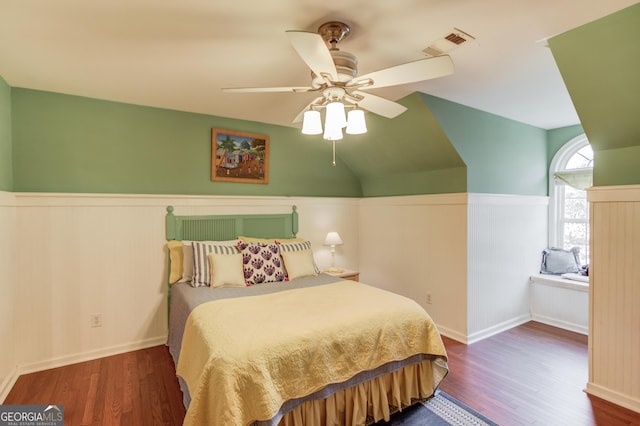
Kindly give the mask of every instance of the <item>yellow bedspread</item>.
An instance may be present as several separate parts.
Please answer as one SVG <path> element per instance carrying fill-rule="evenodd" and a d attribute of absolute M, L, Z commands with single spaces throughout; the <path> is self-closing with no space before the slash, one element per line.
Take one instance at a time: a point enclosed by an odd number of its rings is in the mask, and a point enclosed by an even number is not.
<path fill-rule="evenodd" d="M 185 418 L 184 425 L 246 425 L 256 420 L 268 420 L 276 414 L 284 401 L 308 395 L 330 384 L 343 382 L 359 372 L 371 370 L 391 361 L 402 360 L 416 354 L 431 354 L 446 358 L 446 353 L 437 329 L 428 315 L 414 300 L 356 282 L 345 281 L 336 283 L 269 294 L 207 302 L 194 309 L 187 320 L 177 372 L 186 382 L 192 399 Z"/>

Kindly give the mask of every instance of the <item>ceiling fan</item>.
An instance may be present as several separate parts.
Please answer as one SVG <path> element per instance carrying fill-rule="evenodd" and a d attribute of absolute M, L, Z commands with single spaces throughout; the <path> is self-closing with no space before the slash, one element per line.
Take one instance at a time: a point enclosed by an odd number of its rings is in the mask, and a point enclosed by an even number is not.
<path fill-rule="evenodd" d="M 301 122 L 305 111 L 325 106 L 331 102 L 340 101 L 388 118 L 394 118 L 405 111 L 406 107 L 398 103 L 366 92 L 371 89 L 411 83 L 449 75 L 454 71 L 453 62 L 448 55 L 431 57 L 395 66 L 359 76 L 357 72 L 357 59 L 353 54 L 339 50 L 336 45 L 350 34 L 350 27 L 342 22 L 332 21 L 321 25 L 316 33 L 293 30 L 286 31 L 286 35 L 296 51 L 311 70 L 312 81 L 309 87 L 267 87 L 223 88 L 223 92 L 238 93 L 261 92 L 289 92 L 296 93 L 319 92 L 319 96 L 306 106 L 294 119 L 294 123 Z"/>

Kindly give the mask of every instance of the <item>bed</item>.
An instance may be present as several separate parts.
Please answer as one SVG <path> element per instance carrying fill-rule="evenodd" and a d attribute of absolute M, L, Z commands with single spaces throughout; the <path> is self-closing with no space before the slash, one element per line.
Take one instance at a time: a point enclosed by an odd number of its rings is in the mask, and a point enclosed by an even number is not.
<path fill-rule="evenodd" d="M 298 215 L 295 207 L 287 214 L 248 215 L 177 216 L 169 205 L 166 217 L 166 235 L 169 254 L 169 326 L 168 347 L 175 364 L 186 407 L 185 425 L 322 425 L 327 424 L 360 425 L 388 419 L 393 412 L 431 396 L 448 372 L 446 353 L 437 329 L 428 314 L 413 300 L 361 283 L 348 281 L 320 272 L 315 264 L 309 242 L 298 237 Z M 262 268 L 263 260 L 268 257 L 275 265 Z M 261 275 L 255 271 L 254 260 L 261 265 Z"/>

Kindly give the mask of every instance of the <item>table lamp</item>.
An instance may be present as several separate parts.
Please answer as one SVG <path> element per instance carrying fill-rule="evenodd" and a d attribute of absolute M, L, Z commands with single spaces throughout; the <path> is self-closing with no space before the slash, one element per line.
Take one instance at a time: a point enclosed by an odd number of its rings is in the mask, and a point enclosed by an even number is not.
<path fill-rule="evenodd" d="M 331 268 L 327 271 L 332 272 L 339 272 L 342 270 L 335 268 L 335 246 L 344 244 L 339 234 L 334 231 L 332 231 L 327 234 L 323 245 L 330 246 L 332 258 L 331 263 Z"/>

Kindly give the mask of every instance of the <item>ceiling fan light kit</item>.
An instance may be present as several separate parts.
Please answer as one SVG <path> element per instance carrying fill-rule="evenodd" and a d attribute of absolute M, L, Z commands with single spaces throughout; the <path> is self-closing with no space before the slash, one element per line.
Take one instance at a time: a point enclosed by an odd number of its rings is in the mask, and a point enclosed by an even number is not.
<path fill-rule="evenodd" d="M 347 122 L 346 133 L 354 135 L 359 134 L 363 134 L 367 132 L 366 122 L 364 115 L 364 111 L 360 109 L 355 109 L 348 112 L 347 118 Z"/>
<path fill-rule="evenodd" d="M 453 74 L 453 63 L 448 55 L 431 57 L 395 66 L 359 76 L 357 71 L 358 61 L 355 55 L 338 49 L 337 44 L 350 35 L 350 26 L 336 20 L 320 25 L 316 33 L 294 30 L 286 31 L 287 37 L 298 54 L 311 70 L 311 83 L 309 87 L 268 87 L 246 88 L 225 88 L 224 92 L 239 93 L 262 92 L 282 92 L 295 93 L 318 92 L 322 94 L 306 106 L 294 119 L 294 123 L 302 122 L 302 134 L 313 135 L 323 134 L 323 138 L 333 142 L 334 158 L 333 164 L 335 165 L 335 141 L 343 138 L 343 128 L 349 134 L 362 134 L 367 132 L 364 111 L 368 111 L 390 119 L 394 118 L 405 111 L 406 107 L 393 101 L 365 92 L 369 89 L 407 84 Z M 320 108 L 325 108 L 325 120 L 323 133 Z M 345 115 L 345 108 L 350 108 L 348 116 Z"/>
<path fill-rule="evenodd" d="M 346 119 L 345 108 L 343 103 L 339 101 L 333 101 L 328 104 L 326 108 L 325 127 L 329 127 L 342 128 L 346 126 Z"/>
<path fill-rule="evenodd" d="M 302 129 L 302 133 L 306 135 L 318 135 L 323 133 L 322 128 L 321 119 L 321 115 L 319 111 L 315 110 L 309 110 L 304 112 L 304 116 Z"/>
<path fill-rule="evenodd" d="M 323 136 L 324 139 L 327 140 L 334 142 L 343 139 L 343 135 L 342 130 L 341 128 L 332 127 L 326 127 Z"/>

